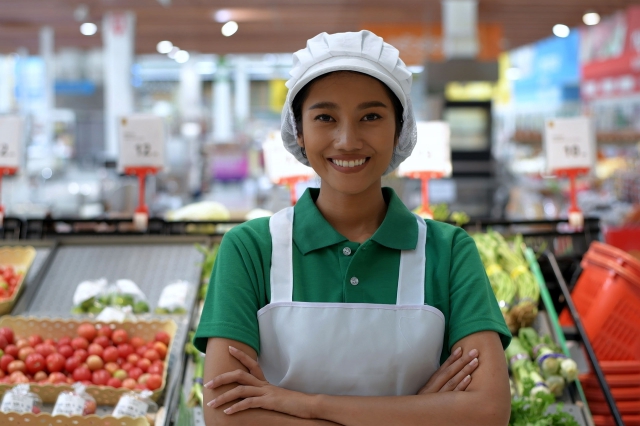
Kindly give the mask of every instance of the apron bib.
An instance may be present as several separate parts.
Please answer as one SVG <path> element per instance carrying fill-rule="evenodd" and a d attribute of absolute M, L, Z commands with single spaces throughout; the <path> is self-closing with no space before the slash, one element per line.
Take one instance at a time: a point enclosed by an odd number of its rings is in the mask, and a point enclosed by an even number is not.
<path fill-rule="evenodd" d="M 292 255 L 293 208 L 287 208 L 275 214 L 269 221 L 273 245 L 271 271 L 271 302 L 258 312 L 261 349 L 259 363 L 268 381 L 277 386 L 301 392 L 334 395 L 383 396 L 404 395 L 415 395 L 426 383 L 439 366 L 444 334 L 444 315 L 436 308 L 424 304 L 426 224 L 422 218 L 416 217 L 419 227 L 418 243 L 416 250 L 402 250 L 396 304 L 330 303 L 292 302 L 293 278 Z"/>

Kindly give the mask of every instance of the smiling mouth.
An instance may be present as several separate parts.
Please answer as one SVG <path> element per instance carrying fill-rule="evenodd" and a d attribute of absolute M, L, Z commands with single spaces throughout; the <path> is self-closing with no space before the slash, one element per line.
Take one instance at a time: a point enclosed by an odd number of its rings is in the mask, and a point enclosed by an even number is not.
<path fill-rule="evenodd" d="M 368 160 L 369 162 L 370 157 L 354 160 L 341 160 L 330 158 L 329 161 L 332 161 L 331 162 L 339 167 L 348 168 L 353 168 L 361 166 L 367 162 Z"/>

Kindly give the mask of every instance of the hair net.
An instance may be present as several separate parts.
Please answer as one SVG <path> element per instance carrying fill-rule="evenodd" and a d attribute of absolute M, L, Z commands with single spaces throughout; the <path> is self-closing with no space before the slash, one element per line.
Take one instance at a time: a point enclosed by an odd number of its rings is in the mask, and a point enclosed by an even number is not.
<path fill-rule="evenodd" d="M 281 118 L 281 133 L 285 147 L 302 163 L 309 166 L 308 160 L 303 157 L 297 141 L 297 132 L 292 103 L 297 93 L 308 83 L 315 78 L 328 73 L 338 71 L 356 71 L 376 78 L 388 86 L 399 99 L 403 107 L 403 126 L 389 166 L 385 172 L 386 175 L 392 171 L 410 155 L 416 143 L 417 131 L 410 95 L 412 74 L 399 57 L 399 50 L 384 42 L 382 38 L 369 31 L 364 30 L 359 32 L 351 32 L 331 34 L 322 33 L 309 40 L 306 47 L 293 54 L 293 67 L 290 73 L 291 77 L 285 85 L 289 89 Z"/>

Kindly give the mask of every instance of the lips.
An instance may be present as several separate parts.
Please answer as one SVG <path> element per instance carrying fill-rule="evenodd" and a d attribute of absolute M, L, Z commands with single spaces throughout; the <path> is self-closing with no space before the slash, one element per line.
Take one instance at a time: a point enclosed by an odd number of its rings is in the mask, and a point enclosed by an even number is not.
<path fill-rule="evenodd" d="M 360 171 L 366 167 L 369 161 L 370 157 L 362 157 L 358 158 L 329 158 L 327 159 L 333 168 L 343 173 L 356 173 Z"/>

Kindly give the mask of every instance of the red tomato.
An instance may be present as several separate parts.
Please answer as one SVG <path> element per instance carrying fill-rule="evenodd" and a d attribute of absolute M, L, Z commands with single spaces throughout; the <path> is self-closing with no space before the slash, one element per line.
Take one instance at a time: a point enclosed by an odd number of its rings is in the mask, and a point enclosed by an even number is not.
<path fill-rule="evenodd" d="M 53 384 L 58 384 L 67 383 L 67 378 L 63 373 L 59 372 L 54 372 L 49 375 L 48 381 Z"/>
<path fill-rule="evenodd" d="M 129 338 L 127 333 L 126 330 L 122 329 L 117 329 L 112 332 L 111 340 L 117 345 L 121 345 L 119 344 L 127 343 Z"/>
<path fill-rule="evenodd" d="M 32 409 L 32 413 L 38 415 L 36 414 L 40 414 L 41 412 L 40 408 L 36 407 L 38 406 L 33 406 Z"/>
<path fill-rule="evenodd" d="M 13 343 L 13 330 L 8 327 L 3 327 L 1 328 L 0 329 L 0 335 L 4 336 L 4 337 L 10 345 L 11 344 Z"/>
<path fill-rule="evenodd" d="M 135 388 L 137 390 L 146 390 L 146 385 L 144 384 L 138 383 Z"/>
<path fill-rule="evenodd" d="M 143 373 L 143 372 L 140 368 L 136 367 L 134 367 L 129 370 L 128 375 L 131 378 L 137 381 L 139 378 Z"/>
<path fill-rule="evenodd" d="M 148 359 L 151 361 L 155 361 L 160 359 L 160 355 L 158 353 L 155 349 L 148 349 L 144 354 L 144 358 Z"/>
<path fill-rule="evenodd" d="M 103 386 L 107 384 L 108 380 L 112 377 L 111 375 L 108 371 L 101 369 L 98 370 L 93 372 L 92 377 L 92 382 L 96 385 Z"/>
<path fill-rule="evenodd" d="M 130 343 L 136 349 L 144 345 L 145 345 L 145 341 L 141 338 L 136 336 L 131 338 Z"/>
<path fill-rule="evenodd" d="M 70 347 L 71 343 L 71 338 L 67 336 L 63 336 L 63 337 L 59 339 L 57 343 L 59 347 L 62 346 L 69 345 Z"/>
<path fill-rule="evenodd" d="M 15 358 L 19 357 L 18 356 L 19 350 L 16 345 L 10 344 L 6 346 L 4 350 L 5 354 L 7 354 L 12 356 Z"/>
<path fill-rule="evenodd" d="M 55 340 L 51 338 L 46 338 L 48 339 L 44 339 L 44 344 L 48 344 L 54 346 L 55 348 L 56 344 Z"/>
<path fill-rule="evenodd" d="M 146 346 L 142 346 L 142 347 L 137 348 L 135 353 L 142 357 L 146 351 L 147 350 L 148 350 Z"/>
<path fill-rule="evenodd" d="M 122 382 L 120 379 L 113 377 L 108 380 L 107 385 L 108 386 L 116 388 L 118 388 L 122 387 Z"/>
<path fill-rule="evenodd" d="M 66 358 L 68 358 L 72 357 L 74 353 L 74 349 L 69 345 L 58 346 L 58 353 L 59 353 Z"/>
<path fill-rule="evenodd" d="M 119 369 L 113 373 L 113 377 L 120 379 L 122 381 L 124 381 L 127 377 L 128 379 L 128 375 L 126 371 L 122 369 Z"/>
<path fill-rule="evenodd" d="M 5 336 L 4 336 L 0 334 L 0 349 L 4 350 L 7 345 L 9 344 Z"/>
<path fill-rule="evenodd" d="M 108 338 L 109 339 L 111 338 L 113 331 L 114 330 L 109 327 L 110 326 L 104 325 L 100 327 L 97 332 L 98 336 L 104 336 Z"/>
<path fill-rule="evenodd" d="M 111 346 L 106 348 L 103 351 L 102 358 L 103 358 L 105 362 L 116 362 L 120 356 L 118 349 L 115 347 Z"/>
<path fill-rule="evenodd" d="M 155 390 L 159 389 L 162 385 L 162 378 L 160 375 L 156 374 L 150 374 L 146 381 L 146 385 L 147 389 L 151 390 Z"/>
<path fill-rule="evenodd" d="M 122 387 L 132 390 L 136 388 L 137 384 L 136 380 L 135 380 L 131 378 L 127 378 L 122 381 Z"/>
<path fill-rule="evenodd" d="M 90 381 L 92 377 L 92 373 L 91 372 L 88 368 L 83 366 L 80 366 L 74 370 L 73 375 L 73 379 L 77 382 Z"/>
<path fill-rule="evenodd" d="M 89 342 L 93 341 L 96 338 L 97 334 L 97 330 L 93 324 L 89 323 L 83 323 L 78 326 L 77 333 L 77 335 L 84 338 Z"/>
<path fill-rule="evenodd" d="M 19 350 L 20 349 L 29 346 L 29 344 L 28 340 L 23 338 L 20 338 L 16 340 L 15 344 Z"/>
<path fill-rule="evenodd" d="M 156 333 L 155 337 L 155 341 L 161 342 L 165 344 L 167 346 L 169 346 L 170 340 L 170 335 L 167 333 L 163 331 L 160 331 Z"/>
<path fill-rule="evenodd" d="M 134 366 L 134 365 L 128 362 L 126 362 L 121 365 L 121 369 L 127 372 L 131 370 Z"/>
<path fill-rule="evenodd" d="M 136 367 L 140 368 L 143 372 L 147 372 L 149 368 L 150 366 L 151 368 L 151 361 L 145 358 L 141 358 L 136 364 Z"/>
<path fill-rule="evenodd" d="M 8 372 L 8 366 L 11 362 L 15 361 L 15 357 L 9 354 L 5 354 L 1 357 L 0 358 L 0 368 L 1 368 L 3 372 Z"/>
<path fill-rule="evenodd" d="M 117 346 L 120 358 L 127 358 L 130 354 L 134 353 L 134 347 L 127 343 L 123 343 L 125 344 L 120 344 Z"/>
<path fill-rule="evenodd" d="M 25 361 L 27 357 L 31 354 L 36 353 L 34 348 L 28 346 L 20 349 L 18 353 L 18 358 L 23 361 Z"/>
<path fill-rule="evenodd" d="M 111 342 L 109 338 L 105 336 L 99 336 L 95 338 L 93 342 L 94 343 L 98 344 L 104 348 L 106 348 L 110 346 L 112 346 Z"/>
<path fill-rule="evenodd" d="M 40 371 L 34 374 L 34 380 L 38 382 L 49 379 L 47 373 L 43 371 Z"/>
<path fill-rule="evenodd" d="M 11 383 L 15 384 L 22 383 L 28 383 L 29 379 L 25 376 L 23 372 L 19 371 L 15 371 L 10 375 L 10 379 Z M 20 361 L 14 361 L 17 362 L 22 362 Z"/>
<path fill-rule="evenodd" d="M 131 355 L 127 356 L 126 361 L 131 364 L 135 364 L 134 365 L 139 361 L 140 357 L 139 355 L 135 354 L 129 354 Z"/>
<path fill-rule="evenodd" d="M 120 369 L 120 367 L 117 363 L 113 362 L 109 362 L 104 365 L 104 369 L 108 371 L 109 373 L 113 375 L 115 372 L 116 371 Z"/>
<path fill-rule="evenodd" d="M 39 335 L 33 335 L 28 338 L 28 342 L 31 347 L 34 347 L 38 345 L 39 344 L 43 343 L 43 338 Z"/>
<path fill-rule="evenodd" d="M 94 400 L 85 400 L 85 406 L 83 411 L 83 415 L 88 415 L 95 414 L 97 407 L 96 401 Z"/>
<path fill-rule="evenodd" d="M 58 353 L 53 353 L 46 357 L 46 364 L 47 368 L 50 373 L 54 372 L 58 372 L 62 371 L 65 366 L 66 361 L 65 357 Z"/>
<path fill-rule="evenodd" d="M 8 364 L 7 371 L 9 374 L 13 374 L 13 373 L 18 371 L 23 373 L 26 372 L 26 366 L 24 362 L 19 360 L 15 360 Z"/>
<path fill-rule="evenodd" d="M 71 357 L 66 360 L 65 365 L 65 369 L 68 373 L 72 373 L 80 366 L 82 362 L 79 358 L 75 357 Z"/>
<path fill-rule="evenodd" d="M 168 349 L 166 345 L 162 342 L 155 342 L 153 346 L 153 349 L 157 351 L 160 357 L 163 361 L 166 357 Z"/>
<path fill-rule="evenodd" d="M 79 349 L 74 351 L 73 357 L 75 357 L 79 358 L 81 362 L 85 362 L 88 356 L 88 352 L 84 349 Z"/>
<path fill-rule="evenodd" d="M 149 374 L 145 373 L 138 378 L 138 383 L 143 385 L 147 383 L 146 382 L 149 376 Z"/>
<path fill-rule="evenodd" d="M 56 349 L 54 345 L 47 343 L 42 343 L 35 346 L 35 351 L 40 354 L 45 358 L 51 354 L 55 353 Z"/>
<path fill-rule="evenodd" d="M 24 361 L 28 372 L 34 374 L 45 369 L 46 365 L 46 361 L 44 357 L 40 354 L 33 352 L 26 356 Z"/>
<path fill-rule="evenodd" d="M 102 369 L 104 365 L 103 359 L 96 355 L 90 355 L 86 360 L 88 368 L 92 371 L 94 371 Z"/>
<path fill-rule="evenodd" d="M 160 365 L 156 364 L 152 364 L 148 369 L 147 372 L 150 374 L 157 374 L 162 375 L 164 370 L 164 367 Z"/>
<path fill-rule="evenodd" d="M 100 345 L 95 343 L 91 343 L 93 344 L 90 344 L 87 351 L 88 351 L 89 355 L 96 355 L 102 357 L 104 350 L 104 348 Z"/>
<path fill-rule="evenodd" d="M 83 337 L 77 337 L 72 339 L 71 344 L 72 347 L 77 350 L 78 349 L 87 349 L 89 345 L 89 343 L 87 339 Z"/>

